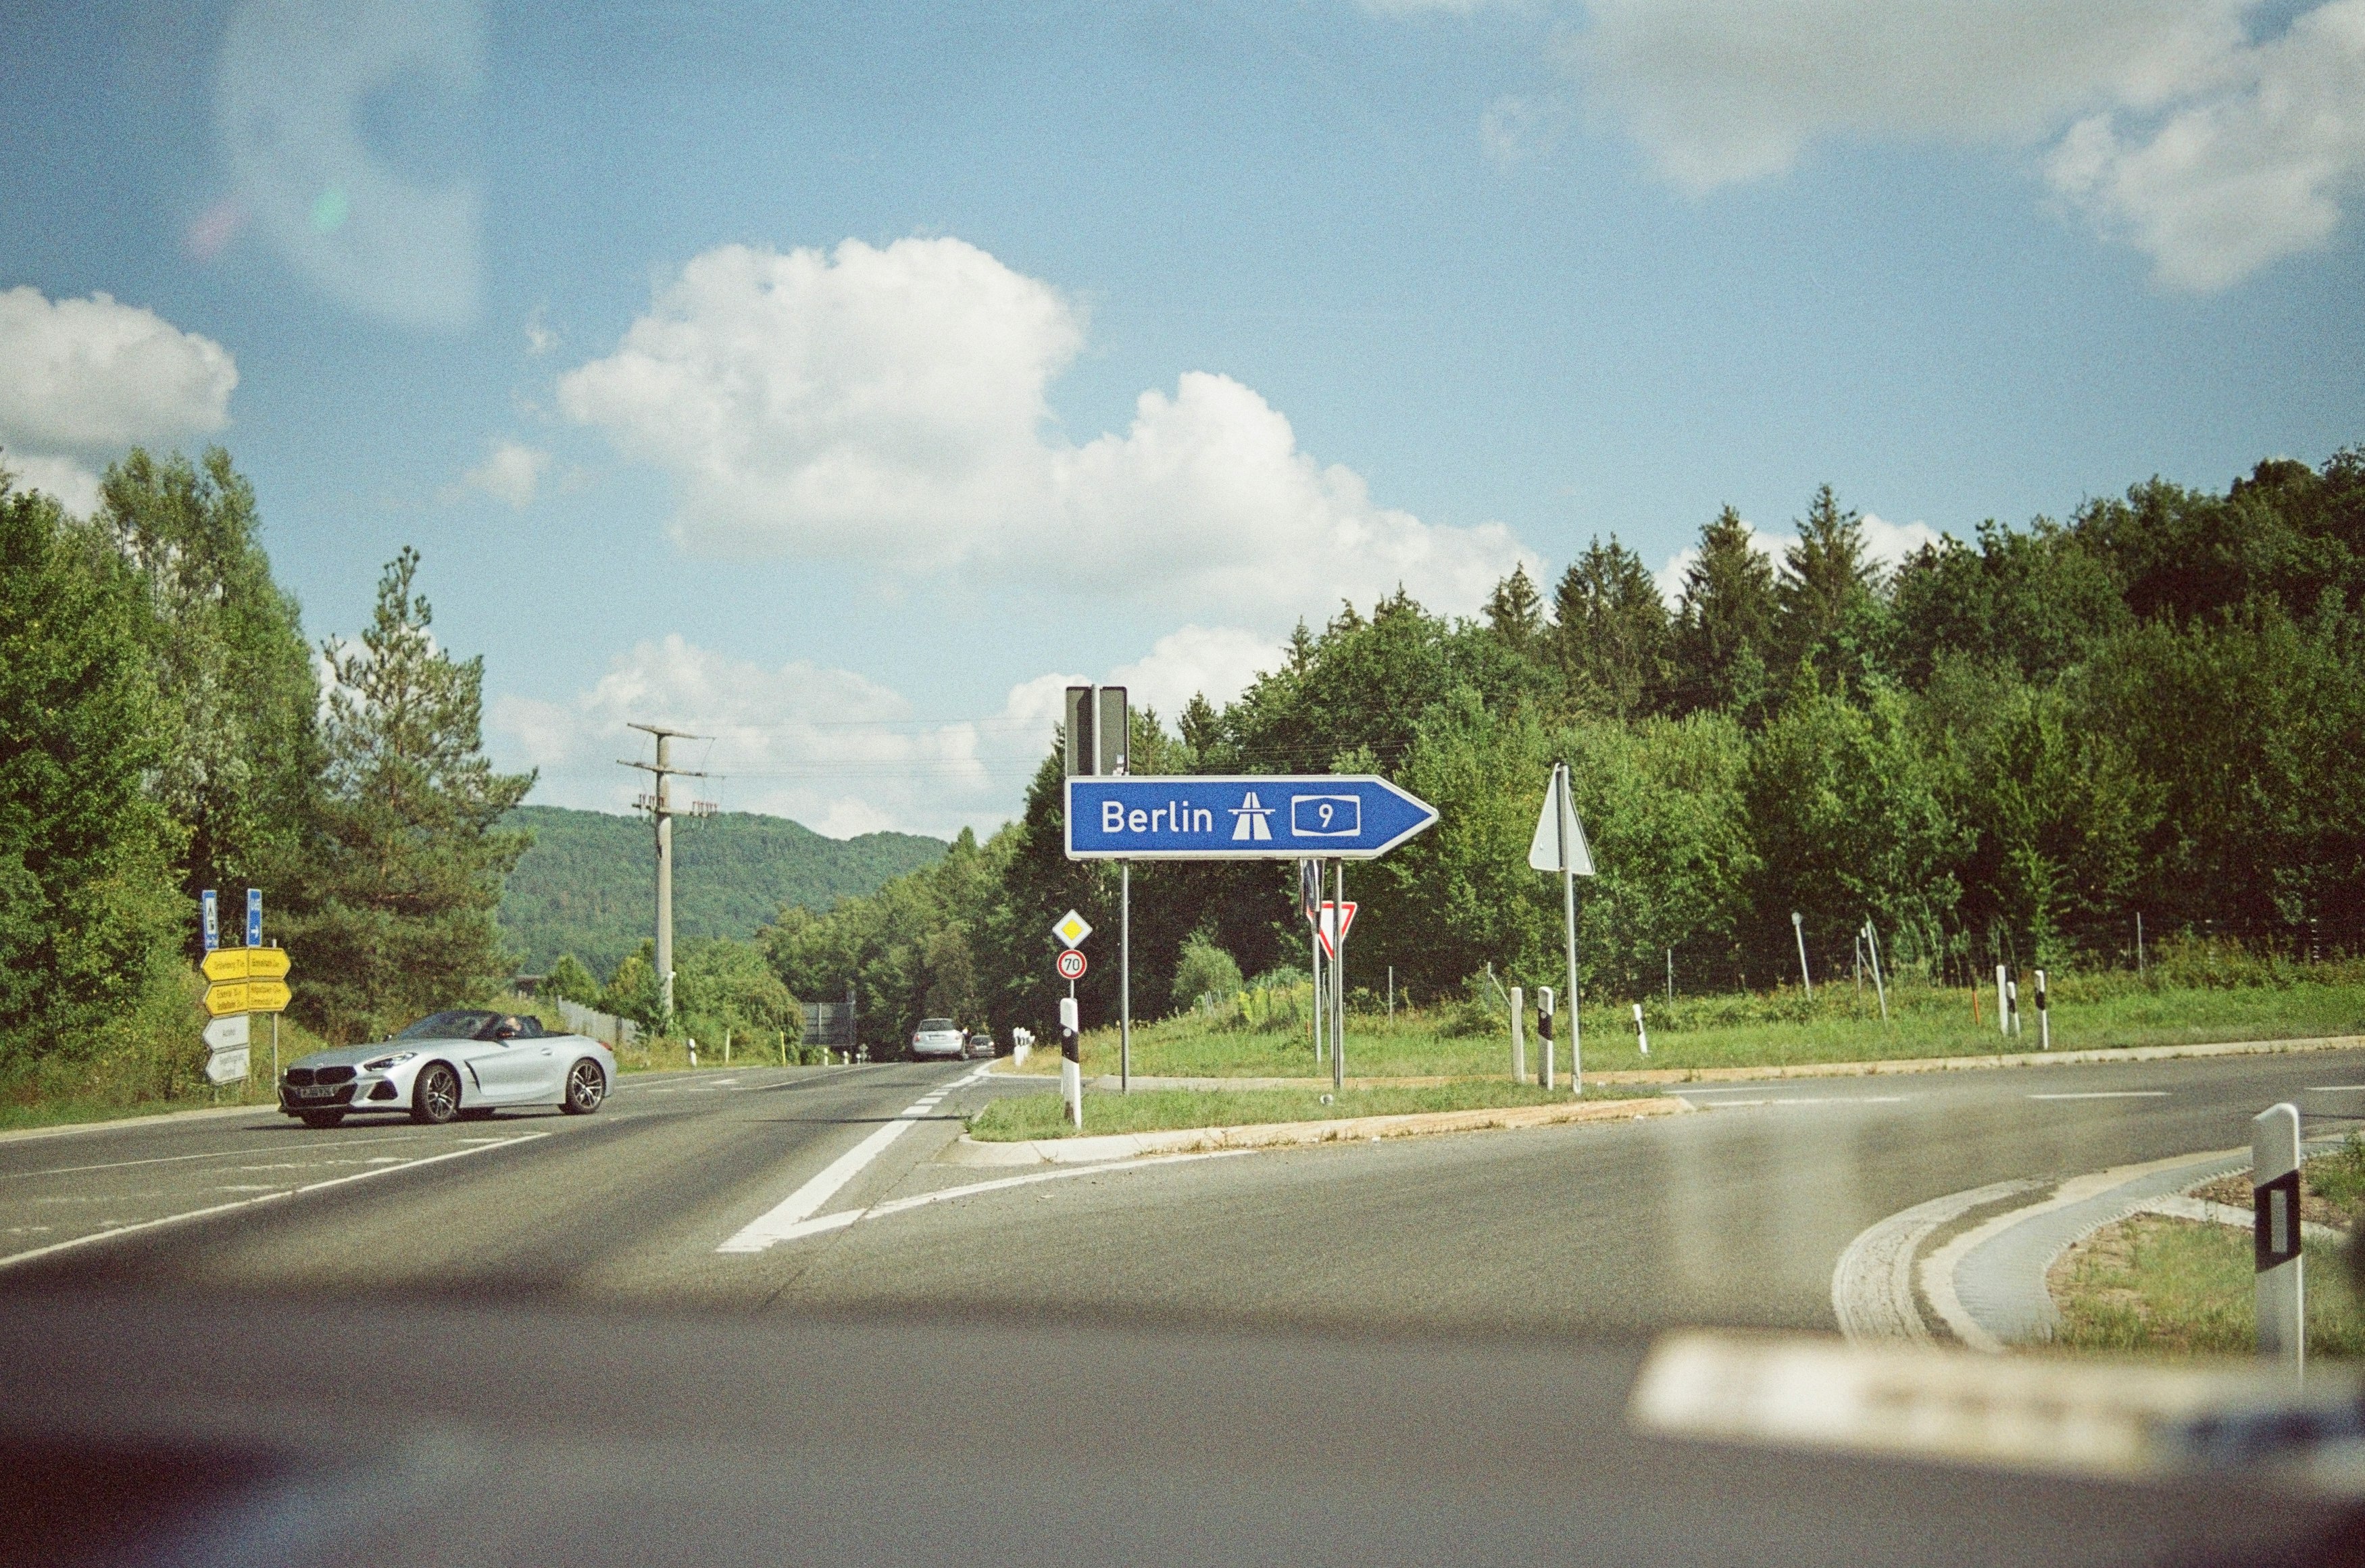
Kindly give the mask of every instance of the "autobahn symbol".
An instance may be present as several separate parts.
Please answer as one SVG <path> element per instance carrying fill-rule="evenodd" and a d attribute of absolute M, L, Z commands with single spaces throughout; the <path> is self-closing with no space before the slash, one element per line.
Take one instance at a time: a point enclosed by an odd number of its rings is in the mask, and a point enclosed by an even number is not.
<path fill-rule="evenodd" d="M 1069 858 L 1164 860 L 1376 858 L 1437 822 L 1436 809 L 1384 778 L 1368 776 L 1077 776 L 1066 779 L 1065 852 Z"/>
<path fill-rule="evenodd" d="M 1062 978 L 1070 980 L 1081 979 L 1088 969 L 1086 957 L 1081 950 L 1070 948 L 1059 953 L 1056 961 L 1057 973 Z"/>

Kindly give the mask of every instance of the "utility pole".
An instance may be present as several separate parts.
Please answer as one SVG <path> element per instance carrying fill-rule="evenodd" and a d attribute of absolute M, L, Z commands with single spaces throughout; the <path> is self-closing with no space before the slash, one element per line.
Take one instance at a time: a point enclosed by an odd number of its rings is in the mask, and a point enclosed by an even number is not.
<path fill-rule="evenodd" d="M 668 783 L 671 777 L 703 778 L 705 773 L 671 767 L 669 760 L 669 741 L 674 738 L 708 738 L 661 726 L 635 723 L 627 726 L 654 735 L 656 742 L 656 763 L 619 758 L 621 765 L 645 770 L 655 775 L 655 790 L 636 797 L 635 806 L 652 814 L 656 844 L 656 969 L 658 981 L 660 1030 L 669 1032 L 673 1015 L 674 985 L 672 913 L 672 819 L 674 815 Z M 713 802 L 692 800 L 686 814 L 701 818 L 713 815 L 717 809 Z"/>

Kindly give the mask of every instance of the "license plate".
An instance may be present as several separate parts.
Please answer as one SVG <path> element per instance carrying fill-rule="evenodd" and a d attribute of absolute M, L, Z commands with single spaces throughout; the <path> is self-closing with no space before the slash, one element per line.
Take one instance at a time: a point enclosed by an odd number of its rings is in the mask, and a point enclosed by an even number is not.
<path fill-rule="evenodd" d="M 324 1087 L 307 1087 L 296 1088 L 292 1092 L 297 1099 L 323 1099 L 331 1097 L 338 1092 L 332 1085 Z"/>

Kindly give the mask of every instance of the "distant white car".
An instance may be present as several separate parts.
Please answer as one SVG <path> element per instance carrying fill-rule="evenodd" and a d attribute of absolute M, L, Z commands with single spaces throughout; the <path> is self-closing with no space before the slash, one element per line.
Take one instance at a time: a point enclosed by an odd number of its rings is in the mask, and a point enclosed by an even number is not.
<path fill-rule="evenodd" d="M 550 1035 L 531 1014 L 504 1014 L 487 1010 L 454 1010 L 430 1014 L 384 1042 L 335 1048 L 302 1057 L 282 1073 L 279 1084 L 281 1110 L 313 1128 L 335 1126 L 349 1114 L 377 1112 L 406 1113 L 416 1122 L 432 1125 L 488 1114 L 500 1108 L 555 1105 L 573 1115 L 598 1111 L 615 1079 L 616 1061 L 605 1044 L 580 1035 Z"/>
<path fill-rule="evenodd" d="M 959 1059 L 967 1056 L 969 1046 L 968 1033 L 948 1018 L 926 1018 L 922 1020 L 911 1037 L 910 1049 L 913 1059 L 919 1060 L 936 1058 Z"/>

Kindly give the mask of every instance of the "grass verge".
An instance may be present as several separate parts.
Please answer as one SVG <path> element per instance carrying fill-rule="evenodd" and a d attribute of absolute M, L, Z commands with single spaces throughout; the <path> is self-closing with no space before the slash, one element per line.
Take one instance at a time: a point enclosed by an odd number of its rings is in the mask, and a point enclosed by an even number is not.
<path fill-rule="evenodd" d="M 2054 1338 L 2055 1347 L 2079 1351 L 2152 1354 L 2176 1357 L 2253 1354 L 2256 1347 L 2252 1243 L 2248 1234 L 2233 1226 L 2154 1215 L 2138 1215 L 2099 1230 L 2057 1264 L 2051 1280 L 2063 1321 Z M 2307 1340 L 2310 1355 L 2352 1357 L 2365 1354 L 2365 1316 L 2350 1290 L 2339 1246 L 2312 1241 L 2306 1244 Z"/>
<path fill-rule="evenodd" d="M 1861 1000 L 1845 982 L 1820 987 L 1811 1003 L 1797 991 L 1644 1003 L 1651 1052 L 1641 1053 L 1630 1007 L 1587 1007 L 1584 1015 L 1583 1064 L 1587 1072 L 1651 1069 L 1682 1070 L 2014 1054 L 2038 1049 L 2038 1022 L 2029 1011 L 2019 1037 L 2005 1037 L 1994 1025 L 1991 991 L 1982 991 L 1977 1022 L 1969 990 L 1908 984 L 1890 988 L 1890 1020 L 1883 1023 L 1868 985 Z M 2057 984 L 2051 1011 L 2053 1049 L 2074 1050 L 2365 1034 L 2365 985 L 2344 968 L 2323 978 L 2236 987 L 2146 985 L 2129 976 Z M 1507 1014 L 1457 1005 L 1349 1014 L 1346 1061 L 1351 1077 L 1508 1076 L 1511 1059 Z M 1251 1029 L 1231 1020 L 1187 1015 L 1134 1026 L 1131 1070 L 1150 1077 L 1317 1077 L 1309 1029 Z M 1087 1074 L 1116 1072 L 1116 1030 L 1087 1031 L 1081 1047 Z M 1022 1071 L 1055 1075 L 1059 1053 L 1039 1048 Z M 1526 1064 L 1532 1074 L 1541 1059 L 1530 1013 Z M 1564 1072 L 1568 1047 L 1564 1037 L 1558 1049 Z"/>
<path fill-rule="evenodd" d="M 1082 1136 L 1069 1125 L 1057 1093 L 1014 1095 L 995 1099 L 969 1120 L 969 1134 L 981 1141 L 1015 1141 L 1179 1129 L 1318 1121 L 1366 1116 L 1568 1103 L 1570 1094 L 1498 1081 L 1474 1080 L 1444 1084 L 1351 1089 L 1332 1097 L 1314 1089 L 1203 1090 L 1144 1090 L 1126 1094 L 1087 1090 Z M 1648 1097 L 1642 1093 L 1588 1092 L 1587 1099 Z"/>
<path fill-rule="evenodd" d="M 2098 1230 L 2055 1262 L 2046 1282 L 2064 1318 L 2054 1345 L 2073 1350 L 2151 1353 L 2176 1356 L 2252 1353 L 2257 1346 L 2252 1243 L 2248 1231 L 2236 1226 L 2155 1215 L 2137 1215 Z M 2304 1243 L 2309 1353 L 2348 1357 L 2365 1355 L 2365 1313 L 2354 1294 L 2341 1243 L 2310 1239 Z M 2303 1166 L 2303 1218 L 2348 1231 L 2365 1192 L 2365 1135 L 2351 1134 L 2340 1149 L 2309 1159 Z M 2252 1201 L 2250 1175 L 2238 1171 L 2192 1189 L 2194 1196 L 2247 1210 Z"/>

